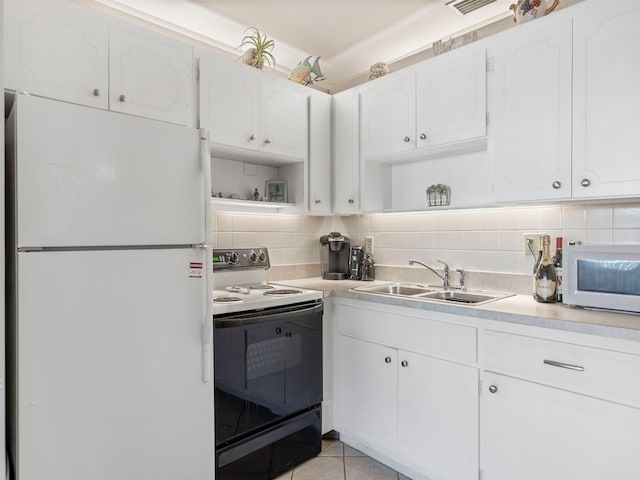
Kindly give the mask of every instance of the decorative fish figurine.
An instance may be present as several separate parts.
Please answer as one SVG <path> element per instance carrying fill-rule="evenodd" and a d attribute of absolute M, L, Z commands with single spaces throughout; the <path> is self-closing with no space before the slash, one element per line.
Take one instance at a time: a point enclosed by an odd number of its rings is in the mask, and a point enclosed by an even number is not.
<path fill-rule="evenodd" d="M 317 56 L 312 66 L 310 62 L 311 55 L 303 61 L 299 62 L 289 75 L 287 79 L 303 85 L 308 85 L 318 81 L 324 80 L 325 78 L 321 71 L 319 63 L 320 56 Z"/>

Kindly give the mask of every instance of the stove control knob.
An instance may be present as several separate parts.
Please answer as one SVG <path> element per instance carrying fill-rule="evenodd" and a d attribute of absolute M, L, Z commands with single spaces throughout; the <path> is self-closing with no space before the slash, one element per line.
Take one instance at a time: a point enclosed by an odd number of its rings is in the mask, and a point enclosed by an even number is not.
<path fill-rule="evenodd" d="M 265 262 L 266 260 L 266 255 L 264 251 L 260 250 L 259 255 L 259 261 L 261 262 Z"/>
<path fill-rule="evenodd" d="M 239 256 L 237 252 L 231 252 L 228 257 L 227 262 L 229 264 L 238 264 L 239 260 Z"/>
<path fill-rule="evenodd" d="M 258 255 L 255 251 L 251 251 L 250 256 L 250 261 L 255 264 L 258 259 Z"/>

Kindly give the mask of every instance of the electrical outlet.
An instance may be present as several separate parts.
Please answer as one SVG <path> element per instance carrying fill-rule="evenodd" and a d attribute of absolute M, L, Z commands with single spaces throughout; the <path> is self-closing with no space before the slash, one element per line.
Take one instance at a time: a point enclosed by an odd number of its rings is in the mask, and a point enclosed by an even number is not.
<path fill-rule="evenodd" d="M 525 256 L 532 256 L 532 251 L 537 255 L 539 248 L 539 237 L 546 234 L 543 233 L 528 233 L 524 235 L 524 242 L 523 247 Z M 531 249 L 528 247 L 531 246 Z"/>

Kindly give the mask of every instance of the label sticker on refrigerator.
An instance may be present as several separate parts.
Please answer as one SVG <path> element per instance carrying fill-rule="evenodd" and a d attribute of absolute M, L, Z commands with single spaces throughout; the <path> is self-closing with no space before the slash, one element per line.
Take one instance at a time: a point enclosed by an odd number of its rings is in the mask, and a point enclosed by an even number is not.
<path fill-rule="evenodd" d="M 190 262 L 189 271 L 189 277 L 192 278 L 202 278 L 203 276 L 203 263 L 201 262 Z"/>

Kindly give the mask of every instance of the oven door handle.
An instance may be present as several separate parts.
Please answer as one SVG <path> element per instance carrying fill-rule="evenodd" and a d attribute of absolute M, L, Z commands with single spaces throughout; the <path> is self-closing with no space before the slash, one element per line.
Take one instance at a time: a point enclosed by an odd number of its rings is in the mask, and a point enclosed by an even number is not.
<path fill-rule="evenodd" d="M 294 307 L 289 307 L 267 312 L 247 312 L 237 315 L 232 315 L 227 317 L 215 318 L 215 327 L 236 326 L 240 324 L 250 324 L 270 321 L 274 319 L 285 320 L 289 317 L 298 315 L 300 314 L 322 312 L 324 303 L 320 302 L 304 308 Z"/>

